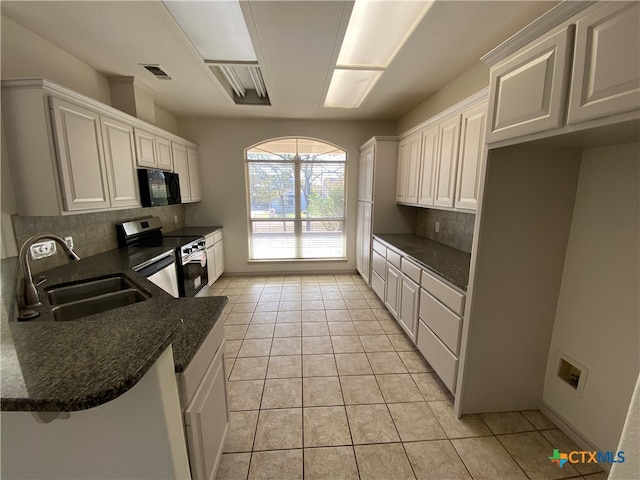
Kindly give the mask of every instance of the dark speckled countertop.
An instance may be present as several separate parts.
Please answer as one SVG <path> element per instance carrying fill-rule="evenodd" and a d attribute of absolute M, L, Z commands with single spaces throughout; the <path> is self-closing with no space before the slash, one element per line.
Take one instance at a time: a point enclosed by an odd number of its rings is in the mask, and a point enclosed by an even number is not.
<path fill-rule="evenodd" d="M 163 253 L 162 248 L 152 248 L 137 251 L 114 250 L 90 257 L 42 273 L 48 280 L 40 287 L 43 313 L 39 318 L 24 322 L 16 322 L 15 285 L 20 269 L 16 258 L 2 260 L 2 306 L 0 330 L 1 378 L 1 408 L 6 411 L 73 411 L 95 407 L 116 398 L 137 383 L 167 347 L 172 344 L 176 372 L 182 372 L 219 318 L 227 301 L 227 297 L 183 298 L 175 299 L 134 271 L 132 267 Z M 48 286 L 121 273 L 151 296 L 148 300 L 69 322 L 54 322 L 43 289 Z"/>
<path fill-rule="evenodd" d="M 401 252 L 423 266 L 432 271 L 448 282 L 465 291 L 468 285 L 470 262 L 470 254 L 424 237 L 410 234 L 374 234 L 374 237 L 391 247 Z"/>

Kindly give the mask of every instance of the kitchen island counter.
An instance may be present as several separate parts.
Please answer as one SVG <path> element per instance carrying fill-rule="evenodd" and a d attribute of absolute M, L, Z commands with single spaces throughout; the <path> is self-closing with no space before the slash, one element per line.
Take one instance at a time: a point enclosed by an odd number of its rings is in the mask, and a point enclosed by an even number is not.
<path fill-rule="evenodd" d="M 182 373 L 219 317 L 227 301 L 227 297 L 173 298 L 131 268 L 164 252 L 160 247 L 137 251 L 113 250 L 43 272 L 47 280 L 39 289 L 42 315 L 38 318 L 22 322 L 17 322 L 16 287 L 20 269 L 16 258 L 2 259 L 2 306 L 0 332 L 2 411 L 45 411 L 54 412 L 82 410 L 98 406 L 112 400 L 127 391 L 140 380 L 168 346 L 172 343 L 175 371 Z M 151 297 L 147 300 L 68 322 L 53 321 L 43 288 L 49 286 L 122 273 Z"/>

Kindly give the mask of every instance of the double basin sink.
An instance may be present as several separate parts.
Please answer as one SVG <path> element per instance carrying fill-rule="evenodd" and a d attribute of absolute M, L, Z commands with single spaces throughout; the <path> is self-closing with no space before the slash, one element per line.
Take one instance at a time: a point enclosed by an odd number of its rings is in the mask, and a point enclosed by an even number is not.
<path fill-rule="evenodd" d="M 69 321 L 104 312 L 143 301 L 152 297 L 138 287 L 125 276 L 118 274 L 112 276 L 89 279 L 84 281 L 58 285 L 45 288 L 49 301 L 54 320 L 59 321 Z"/>

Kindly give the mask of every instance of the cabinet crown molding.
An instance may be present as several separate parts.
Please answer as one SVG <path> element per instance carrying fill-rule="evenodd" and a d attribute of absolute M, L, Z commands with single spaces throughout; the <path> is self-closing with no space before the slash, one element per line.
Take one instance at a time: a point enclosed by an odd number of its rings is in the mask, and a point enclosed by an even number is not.
<path fill-rule="evenodd" d="M 595 1 L 587 1 L 565 0 L 519 31 L 482 57 L 481 60 L 488 65 L 492 66 L 542 36 L 555 27 L 571 18 L 597 2 Z"/>
<path fill-rule="evenodd" d="M 446 109 L 432 117 L 431 117 L 417 125 L 399 135 L 397 139 L 402 139 L 424 128 L 430 124 L 437 122 L 447 117 L 452 114 L 458 113 L 477 103 L 488 99 L 489 95 L 489 88 L 488 86 Z"/>
<path fill-rule="evenodd" d="M 361 152 L 367 149 L 371 146 L 378 142 L 382 142 L 387 141 L 397 142 L 399 137 L 395 136 L 375 136 L 373 137 L 372 137 L 364 143 L 359 147 L 359 151 Z"/>
<path fill-rule="evenodd" d="M 42 89 L 45 94 L 76 103 L 86 107 L 92 108 L 103 114 L 108 115 L 126 122 L 137 128 L 142 128 L 150 132 L 164 137 L 170 140 L 190 145 L 193 148 L 198 149 L 198 145 L 181 137 L 140 119 L 85 95 L 72 90 L 46 78 L 25 78 L 23 79 L 12 79 L 2 80 L 0 84 L 2 89 Z"/>

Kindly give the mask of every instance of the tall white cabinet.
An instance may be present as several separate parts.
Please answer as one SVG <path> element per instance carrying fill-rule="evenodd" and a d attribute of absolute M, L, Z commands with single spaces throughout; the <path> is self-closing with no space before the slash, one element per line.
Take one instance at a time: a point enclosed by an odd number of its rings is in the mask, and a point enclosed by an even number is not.
<path fill-rule="evenodd" d="M 398 150 L 398 141 L 396 137 L 379 137 L 372 138 L 360 147 L 358 170 L 358 196 L 356 234 L 356 267 L 361 276 L 370 284 L 371 278 L 371 244 L 373 232 L 380 232 L 409 233 L 413 231 L 414 219 L 412 212 L 403 211 L 395 205 L 396 186 L 392 180 L 396 175 Z"/>

